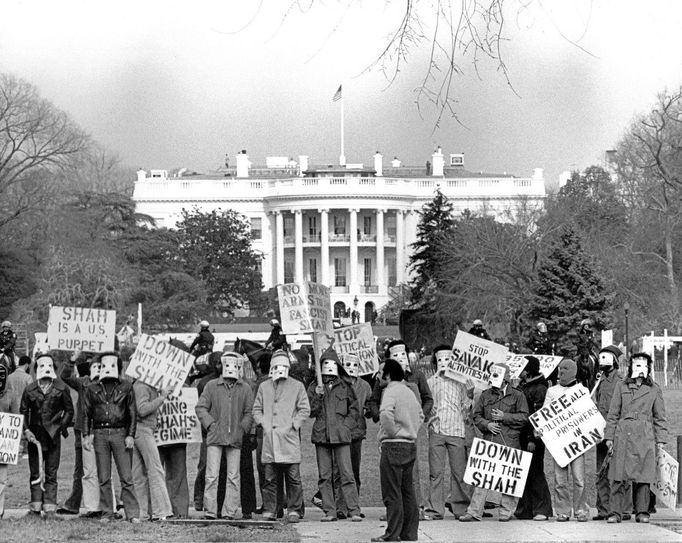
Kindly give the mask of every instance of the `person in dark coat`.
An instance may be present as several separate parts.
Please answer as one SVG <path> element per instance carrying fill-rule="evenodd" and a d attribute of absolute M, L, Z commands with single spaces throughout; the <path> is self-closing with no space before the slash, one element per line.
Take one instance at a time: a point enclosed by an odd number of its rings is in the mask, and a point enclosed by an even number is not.
<path fill-rule="evenodd" d="M 605 434 L 606 444 L 612 457 L 609 466 L 609 477 L 612 481 L 609 505 L 610 509 L 607 523 L 620 523 L 624 511 L 629 505 L 625 497 L 629 486 L 634 483 L 633 497 L 637 522 L 649 523 L 650 485 L 656 481 L 656 451 L 663 448 L 667 438 L 667 426 L 663 396 L 660 387 L 652 380 L 653 362 L 647 353 L 638 353 L 632 356 L 627 378 L 616 385 L 608 414 Z"/>
<path fill-rule="evenodd" d="M 484 328 L 483 323 L 480 319 L 473 320 L 473 324 L 468 333 L 489 341 L 491 341 L 491 338 L 486 329 Z"/>
<path fill-rule="evenodd" d="M 200 330 L 190 347 L 190 353 L 197 357 L 212 352 L 215 341 L 213 334 L 209 330 L 210 325 L 208 321 L 204 320 L 199 323 Z"/>
<path fill-rule="evenodd" d="M 270 324 L 272 328 L 271 333 L 266 342 L 265 347 L 274 350 L 288 350 L 288 346 L 285 333 L 284 335 L 281 325 L 277 319 L 271 319 Z"/>
<path fill-rule="evenodd" d="M 553 515 L 550 490 L 544 472 L 545 445 L 540 437 L 535 437 L 531 425 L 527 423 L 522 432 L 520 438 L 521 448 L 533 454 L 523 495 L 519 501 L 515 514 L 518 519 L 532 519 L 538 521 L 546 520 Z M 526 398 L 530 414 L 535 413 L 544 403 L 548 387 L 547 381 L 540 371 L 540 364 L 538 358 L 533 356 L 525 356 L 528 361 L 522 375 L 522 381 L 520 388 Z"/>
<path fill-rule="evenodd" d="M 538 322 L 537 326 L 531 333 L 527 345 L 532 354 L 548 355 L 552 355 L 552 348 L 551 341 L 548 334 L 546 324 L 543 322 Z"/>

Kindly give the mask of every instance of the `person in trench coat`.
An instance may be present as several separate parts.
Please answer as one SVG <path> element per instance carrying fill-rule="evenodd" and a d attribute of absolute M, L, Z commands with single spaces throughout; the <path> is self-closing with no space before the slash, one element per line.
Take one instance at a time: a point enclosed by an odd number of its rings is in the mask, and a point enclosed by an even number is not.
<path fill-rule="evenodd" d="M 653 364 L 651 357 L 645 353 L 638 353 L 633 355 L 628 372 L 628 377 L 616 385 L 609 409 L 605 434 L 606 444 L 612 456 L 609 467 L 609 478 L 612 482 L 609 505 L 610 510 L 607 522 L 612 523 L 620 522 L 625 508 L 630 506 L 625 499 L 628 487 L 634 482 L 633 497 L 637 522 L 649 523 L 649 514 L 650 486 L 656 480 L 656 459 L 657 449 L 663 447 L 667 437 L 667 428 L 663 396 L 660 387 L 652 380 Z"/>

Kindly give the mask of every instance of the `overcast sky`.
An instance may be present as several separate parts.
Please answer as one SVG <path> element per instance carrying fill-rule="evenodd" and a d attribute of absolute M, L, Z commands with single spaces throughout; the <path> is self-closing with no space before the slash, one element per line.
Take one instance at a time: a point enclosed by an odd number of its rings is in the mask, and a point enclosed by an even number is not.
<path fill-rule="evenodd" d="M 480 79 L 463 60 L 467 73 L 454 81 L 460 122 L 445 117 L 434 131 L 436 109 L 425 103 L 420 117 L 413 92 L 424 76 L 429 47 L 415 48 L 392 86 L 379 71 L 363 72 L 381 50 L 389 30 L 397 25 L 404 2 L 356 1 L 317 0 L 285 15 L 289 0 L 222 0 L 213 2 L 147 1 L 3 1 L 0 37 L 0 70 L 12 72 L 35 84 L 44 96 L 69 113 L 83 128 L 132 167 L 170 169 L 181 166 L 203 172 L 221 165 L 227 152 L 233 161 L 239 149 L 246 149 L 253 163 L 263 164 L 266 156 L 309 156 L 312 164 L 337 163 L 340 147 L 340 106 L 330 100 L 341 82 L 344 86 L 347 161 L 372 164 L 372 154 L 379 149 L 387 159 L 397 156 L 407 165 L 423 165 L 438 144 L 445 153 L 464 152 L 467 169 L 530 176 L 534 167 L 543 167 L 548 183 L 555 184 L 560 172 L 600 163 L 605 150 L 614 147 L 634 115 L 650 107 L 658 91 L 682 85 L 682 1 L 536 1 L 519 13 L 519 2 L 507 1 L 504 54 L 515 94 L 492 62 L 480 65 Z"/>

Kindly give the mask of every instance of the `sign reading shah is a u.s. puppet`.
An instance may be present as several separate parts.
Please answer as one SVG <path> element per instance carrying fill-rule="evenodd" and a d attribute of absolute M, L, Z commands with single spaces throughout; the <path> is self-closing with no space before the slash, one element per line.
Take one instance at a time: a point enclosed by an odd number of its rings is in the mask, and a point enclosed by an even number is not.
<path fill-rule="evenodd" d="M 532 453 L 478 438 L 474 438 L 468 459 L 463 482 L 482 488 L 517 497 L 522 497 L 532 458 Z"/>
<path fill-rule="evenodd" d="M 49 312 L 47 335 L 50 349 L 72 351 L 100 352 L 113 351 L 115 346 L 114 341 L 116 330 L 116 311 L 110 310 L 87 308 L 52 306 Z"/>
<path fill-rule="evenodd" d="M 462 331 L 458 330 L 453 347 L 453 356 L 445 371 L 445 376 L 463 383 L 470 379 L 478 389 L 485 389 L 489 387 L 490 368 L 494 365 L 504 363 L 508 354 L 508 348 L 493 342 Z"/>
<path fill-rule="evenodd" d="M 541 437 L 547 448 L 555 460 L 561 467 L 565 467 L 572 461 L 602 441 L 604 435 L 605 421 L 591 398 L 589 391 L 580 385 L 573 386 L 563 395 L 530 415 L 529 420 L 534 429 Z"/>
<path fill-rule="evenodd" d="M 330 289 L 323 285 L 307 281 L 302 283 L 289 283 L 277 286 L 282 329 L 285 334 L 297 334 L 319 332 L 326 332 L 331 334 L 333 329 L 331 308 Z"/>

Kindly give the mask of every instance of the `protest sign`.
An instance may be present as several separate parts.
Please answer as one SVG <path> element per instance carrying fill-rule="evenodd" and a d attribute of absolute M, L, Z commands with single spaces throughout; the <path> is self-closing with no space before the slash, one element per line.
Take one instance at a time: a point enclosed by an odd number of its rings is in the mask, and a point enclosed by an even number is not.
<path fill-rule="evenodd" d="M 198 401 L 198 392 L 196 388 L 190 387 L 183 387 L 179 396 L 171 396 L 164 401 L 157 413 L 157 426 L 155 432 L 155 438 L 157 445 L 167 445 L 177 443 L 200 443 L 202 440 L 200 424 L 195 412 L 195 408 Z"/>
<path fill-rule="evenodd" d="M 20 445 L 23 429 L 23 415 L 0 412 L 0 464 L 18 464 Z"/>
<path fill-rule="evenodd" d="M 540 371 L 545 378 L 548 378 L 564 357 L 559 356 L 532 354 L 519 354 L 509 353 L 505 362 L 510 368 L 512 378 L 518 378 L 525 367 L 527 363 L 526 356 L 534 356 L 540 361 Z"/>
<path fill-rule="evenodd" d="M 589 392 L 583 386 L 575 386 L 570 388 L 567 392 L 546 406 L 541 408 L 529 417 L 532 426 L 538 433 L 555 460 L 561 467 L 565 467 L 572 461 L 602 441 L 604 435 L 605 421 L 592 399 Z"/>
<path fill-rule="evenodd" d="M 508 352 L 507 347 L 458 330 L 453 347 L 453 356 L 445 370 L 444 376 L 463 383 L 470 379 L 478 389 L 485 389 L 489 387 L 488 381 L 491 365 L 505 363 Z"/>
<path fill-rule="evenodd" d="M 328 287 L 320 284 L 309 282 L 290 283 L 277 286 L 279 304 L 282 329 L 285 334 L 311 333 L 315 331 L 323 331 L 331 334 L 333 329 L 331 308 L 330 291 Z"/>
<path fill-rule="evenodd" d="M 656 481 L 652 487 L 652 491 L 665 506 L 674 511 L 676 510 L 677 502 L 678 475 L 679 467 L 679 463 L 669 454 L 665 450 L 659 449 L 657 451 Z"/>
<path fill-rule="evenodd" d="M 49 312 L 47 335 L 50 349 L 59 350 L 97 352 L 113 351 L 115 346 L 114 342 L 116 322 L 116 312 L 110 310 L 74 307 L 52 306 Z"/>
<path fill-rule="evenodd" d="M 157 337 L 142 334 L 125 374 L 150 385 L 159 390 L 168 388 L 172 389 L 174 395 L 179 395 L 184 383 L 193 364 L 194 358 L 191 354 L 172 346 L 169 342 Z"/>
<path fill-rule="evenodd" d="M 474 438 L 468 459 L 463 481 L 476 487 L 484 488 L 490 490 L 517 497 L 522 497 L 532 458 L 532 453 L 478 438 Z"/>
<path fill-rule="evenodd" d="M 373 374 L 378 370 L 378 362 L 373 332 L 370 323 L 362 323 L 335 329 L 334 334 L 335 341 L 334 343 L 337 354 L 341 357 L 347 354 L 353 354 L 358 357 L 360 365 L 360 375 Z"/>

